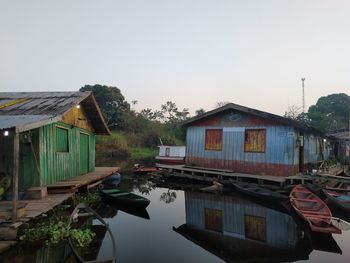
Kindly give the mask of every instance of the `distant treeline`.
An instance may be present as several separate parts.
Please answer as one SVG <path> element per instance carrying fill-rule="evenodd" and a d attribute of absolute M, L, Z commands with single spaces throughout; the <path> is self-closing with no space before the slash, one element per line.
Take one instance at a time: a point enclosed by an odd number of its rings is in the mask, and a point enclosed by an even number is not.
<path fill-rule="evenodd" d="M 307 112 L 303 113 L 301 111 L 301 107 L 293 106 L 289 107 L 284 116 L 298 121 L 308 126 L 313 127 L 323 132 L 328 133 L 334 133 L 344 131 L 349 130 L 350 96 L 343 93 L 337 94 L 331 94 L 327 96 L 320 97 L 315 105 L 310 106 Z"/>
<path fill-rule="evenodd" d="M 99 148 L 103 144 L 112 144 L 118 149 L 120 154 L 126 154 L 129 148 L 145 147 L 150 148 L 158 146 L 161 142 L 168 145 L 177 145 L 184 144 L 185 133 L 180 123 L 189 117 L 189 110 L 185 109 L 179 110 L 174 102 L 169 101 L 161 105 L 159 110 L 145 109 L 138 112 L 134 109 L 138 101 L 126 101 L 119 88 L 101 85 L 86 85 L 79 90 L 82 91 L 92 91 L 104 115 L 108 125 L 115 135 L 110 138 L 98 138 Z"/>
<path fill-rule="evenodd" d="M 169 145 L 176 145 L 183 144 L 185 139 L 185 132 L 181 124 L 185 120 L 190 117 L 189 110 L 185 108 L 180 111 L 174 102 L 169 101 L 161 105 L 158 110 L 146 109 L 139 111 L 134 109 L 138 101 L 126 101 L 119 88 L 110 86 L 100 85 L 86 85 L 79 90 L 82 91 L 92 91 L 100 107 L 111 130 L 122 135 L 118 137 L 123 138 L 128 147 L 155 147 L 161 143 Z M 285 114 L 286 117 L 296 120 L 306 125 L 311 126 L 327 133 L 331 133 L 348 129 L 349 122 L 350 98 L 347 94 L 341 93 L 339 94 L 333 94 L 319 98 L 316 104 L 311 106 L 306 113 L 302 113 L 300 107 L 294 106 L 289 107 Z M 203 114 L 206 110 L 200 109 L 196 111 L 196 115 Z M 224 102 L 218 102 L 216 107 L 223 106 Z"/>

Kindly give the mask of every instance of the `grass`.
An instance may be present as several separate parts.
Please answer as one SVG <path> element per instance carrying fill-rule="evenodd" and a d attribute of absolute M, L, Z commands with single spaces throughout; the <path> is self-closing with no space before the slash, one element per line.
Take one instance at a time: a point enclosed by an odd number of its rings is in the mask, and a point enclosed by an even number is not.
<path fill-rule="evenodd" d="M 157 156 L 158 152 L 158 148 L 149 148 L 137 147 L 133 147 L 135 148 L 130 148 L 130 157 L 133 159 L 140 159 L 149 158 Z"/>

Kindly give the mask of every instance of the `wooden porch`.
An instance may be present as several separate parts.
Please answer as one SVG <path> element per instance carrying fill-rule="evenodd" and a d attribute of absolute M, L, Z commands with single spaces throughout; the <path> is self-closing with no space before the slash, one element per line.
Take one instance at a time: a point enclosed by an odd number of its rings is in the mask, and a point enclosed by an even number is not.
<path fill-rule="evenodd" d="M 49 194 L 56 193 L 72 193 L 77 192 L 80 188 L 89 189 L 101 183 L 103 179 L 113 174 L 114 173 L 119 171 L 119 167 L 95 167 L 95 171 L 88 173 L 84 175 L 77 176 L 72 178 L 57 182 L 53 184 L 47 185 L 47 189 Z"/>
<path fill-rule="evenodd" d="M 63 203 L 74 199 L 74 192 L 76 192 L 80 189 L 88 189 L 101 183 L 103 179 L 118 171 L 119 167 L 96 167 L 94 172 L 78 176 L 52 184 L 47 186 L 48 194 L 41 199 L 25 200 L 19 200 L 16 202 L 17 212 L 17 219 L 14 223 L 12 219 L 13 201 L 0 201 L 0 251 L 4 251 L 14 244 L 8 240 L 16 240 L 18 230 L 23 223 L 30 221 L 30 220 L 50 211 L 55 207 Z"/>

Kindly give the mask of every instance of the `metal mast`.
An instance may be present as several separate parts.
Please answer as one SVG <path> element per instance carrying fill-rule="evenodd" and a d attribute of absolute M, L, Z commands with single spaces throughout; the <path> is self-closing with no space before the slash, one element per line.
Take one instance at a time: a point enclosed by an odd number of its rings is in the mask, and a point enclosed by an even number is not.
<path fill-rule="evenodd" d="M 302 84 L 302 112 L 305 113 L 305 99 L 304 86 L 305 78 L 301 78 Z"/>

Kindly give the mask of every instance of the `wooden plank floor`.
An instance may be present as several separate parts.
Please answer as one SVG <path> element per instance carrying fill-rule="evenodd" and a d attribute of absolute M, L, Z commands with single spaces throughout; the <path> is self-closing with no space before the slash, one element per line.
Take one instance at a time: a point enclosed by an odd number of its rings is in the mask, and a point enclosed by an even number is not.
<path fill-rule="evenodd" d="M 200 178 L 204 176 L 222 176 L 236 178 L 249 178 L 263 180 L 270 181 L 278 183 L 282 183 L 286 181 L 285 177 L 274 176 L 264 175 L 260 175 L 240 173 L 233 172 L 228 170 L 210 169 L 201 168 L 197 167 L 189 168 L 188 166 L 180 165 L 175 165 L 157 164 L 157 167 L 160 168 L 168 170 L 168 171 L 177 173 L 178 177 L 180 173 L 182 176 L 191 178 L 192 177 L 196 179 Z"/>
<path fill-rule="evenodd" d="M 24 216 L 20 217 L 18 221 L 24 222 L 28 221 L 33 218 L 47 212 L 56 206 L 71 198 L 74 195 L 71 193 L 66 193 L 64 194 L 50 194 L 45 197 L 41 199 L 35 200 L 19 200 L 18 203 L 20 205 L 25 205 L 25 211 Z M 12 209 L 12 201 L 1 201 L 0 203 L 0 207 L 11 207 Z"/>
<path fill-rule="evenodd" d="M 106 177 L 110 176 L 113 173 L 119 171 L 119 167 L 95 167 L 95 171 L 93 172 L 88 173 L 84 175 L 77 176 L 72 178 L 57 182 L 53 184 L 47 185 L 48 191 L 52 191 L 66 189 L 72 190 L 77 189 L 81 187 L 87 186 L 101 180 Z"/>

